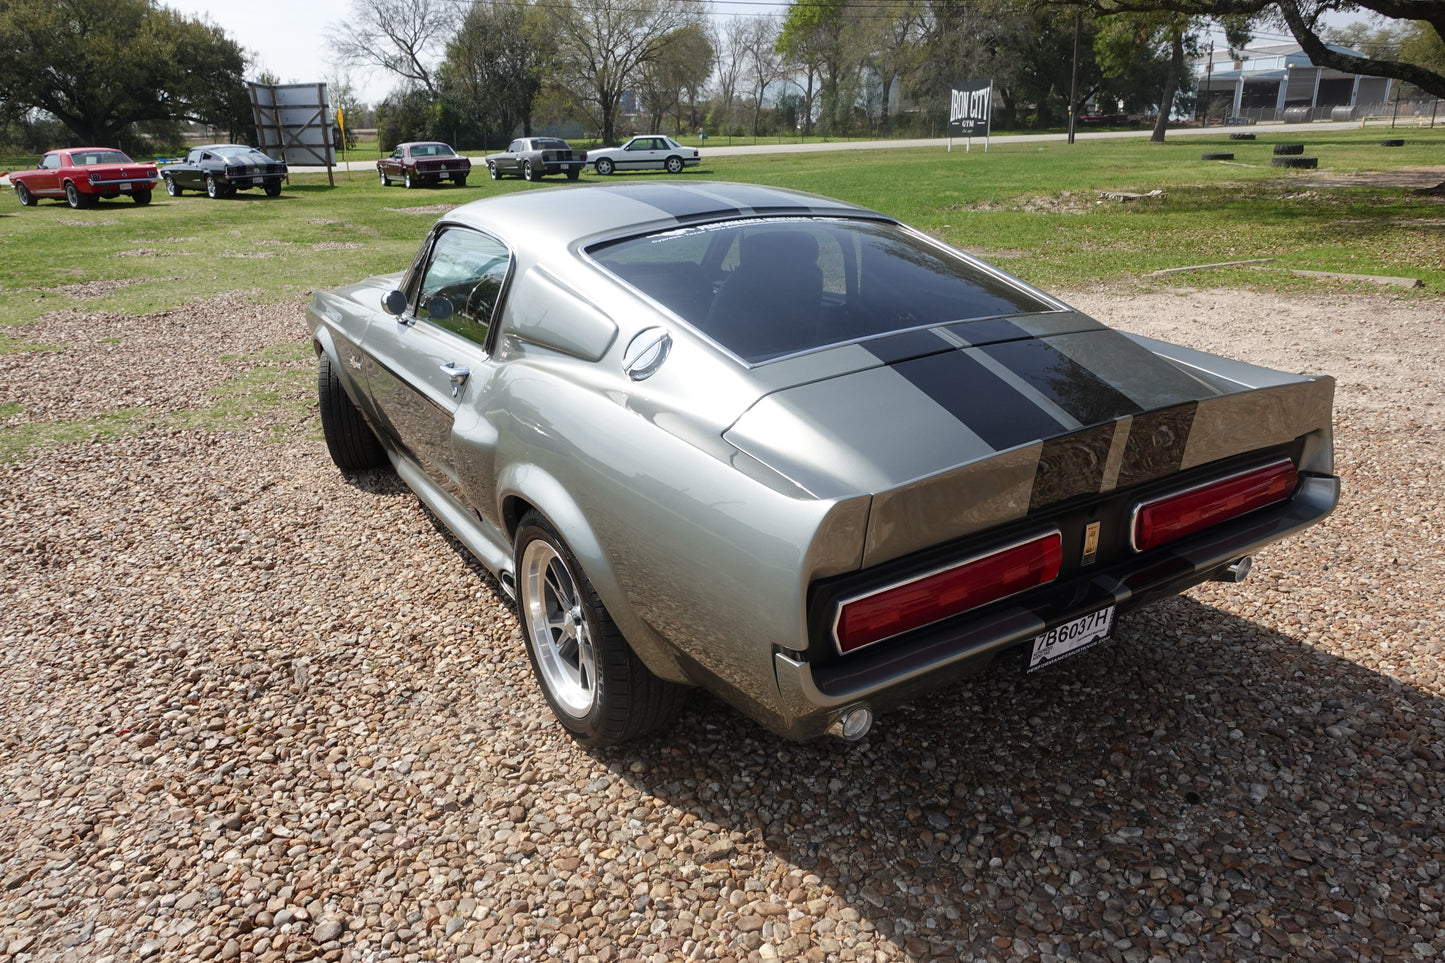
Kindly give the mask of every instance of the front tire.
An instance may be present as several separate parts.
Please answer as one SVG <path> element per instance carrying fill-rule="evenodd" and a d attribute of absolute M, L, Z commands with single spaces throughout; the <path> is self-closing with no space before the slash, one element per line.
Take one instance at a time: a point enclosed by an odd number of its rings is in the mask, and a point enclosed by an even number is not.
<path fill-rule="evenodd" d="M 141 206 L 150 205 L 154 193 L 150 190 L 137 190 L 132 193 L 132 197 L 135 204 Z"/>
<path fill-rule="evenodd" d="M 614 170 L 614 164 L 612 160 L 608 158 L 603 158 L 596 161 L 595 166 L 596 172 L 600 175 L 611 175 Z"/>
<path fill-rule="evenodd" d="M 682 159 L 676 156 L 668 157 L 665 163 L 665 168 L 668 173 L 675 174 L 681 173 L 684 168 L 684 163 Z"/>
<path fill-rule="evenodd" d="M 410 172 L 405 172 L 403 176 L 403 184 L 406 189 L 412 189 L 416 186 L 414 181 L 413 176 Z"/>
<path fill-rule="evenodd" d="M 385 171 L 379 171 L 379 175 L 380 185 L 383 187 L 389 187 L 392 181 Z"/>
<path fill-rule="evenodd" d="M 219 199 L 223 194 L 222 187 L 212 174 L 207 174 L 205 180 L 205 190 L 208 197 L 212 199 Z"/>
<path fill-rule="evenodd" d="M 494 180 L 499 180 L 501 176 L 499 171 L 494 163 L 488 162 L 487 166 L 490 177 Z"/>
<path fill-rule="evenodd" d="M 23 183 L 16 183 L 15 187 L 17 198 L 22 205 L 28 207 L 36 206 L 37 202 L 37 198 L 33 195 Z"/>
<path fill-rule="evenodd" d="M 263 189 L 266 196 L 273 197 L 280 196 L 282 189 L 282 182 L 278 179 L 274 179 L 265 181 Z"/>
<path fill-rule="evenodd" d="M 533 511 L 522 518 L 515 542 L 516 599 L 518 618 L 535 675 L 556 718 L 580 744 L 594 749 L 617 744 L 666 725 L 679 711 L 687 688 L 657 678 L 636 656 L 612 620 L 571 550 L 546 520 Z"/>
<path fill-rule="evenodd" d="M 164 181 L 164 187 L 167 194 L 172 197 L 180 197 L 184 191 L 171 174 L 166 174 L 163 179 Z"/>
<path fill-rule="evenodd" d="M 353 403 L 333 370 L 330 357 L 323 351 L 318 358 L 318 396 L 321 422 L 328 451 L 334 463 L 342 470 L 361 470 L 382 467 L 388 463 L 385 451 Z"/>

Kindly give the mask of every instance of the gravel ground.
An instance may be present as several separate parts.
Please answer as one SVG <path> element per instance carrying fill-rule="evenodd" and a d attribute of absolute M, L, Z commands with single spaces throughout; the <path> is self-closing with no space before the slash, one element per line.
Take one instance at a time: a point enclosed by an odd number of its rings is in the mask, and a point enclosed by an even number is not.
<path fill-rule="evenodd" d="M 1432 960 L 1444 955 L 1445 761 L 1445 523 L 1440 476 L 1445 358 L 1440 301 L 1182 290 L 1071 299 L 1116 325 L 1288 369 L 1339 377 L 1337 443 L 1346 501 L 1329 522 L 1261 555 L 1246 584 L 1206 586 L 1124 619 L 1115 641 L 1037 677 L 992 674 L 885 717 L 862 745 L 782 742 L 708 699 L 696 699 L 667 736 L 595 755 L 577 748 L 552 725 L 497 587 L 387 473 L 344 477 L 330 465 L 313 418 L 305 364 L 282 352 L 266 363 L 295 369 L 295 410 L 231 433 L 178 429 L 160 413 L 209 406 L 217 383 L 252 370 L 265 347 L 305 341 L 298 304 L 261 309 L 224 299 L 149 318 L 75 312 L 49 316 L 25 334 L 57 349 L 0 358 L 0 424 L 76 417 L 140 405 L 159 414 L 143 436 L 55 449 L 0 471 L 0 960 L 820 960 Z"/>

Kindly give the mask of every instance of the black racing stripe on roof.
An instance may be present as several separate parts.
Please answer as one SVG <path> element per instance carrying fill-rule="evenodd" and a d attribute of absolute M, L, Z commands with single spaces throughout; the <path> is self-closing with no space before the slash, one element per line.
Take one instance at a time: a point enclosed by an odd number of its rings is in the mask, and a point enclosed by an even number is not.
<path fill-rule="evenodd" d="M 1001 364 L 1085 426 L 1114 421 L 1121 417 L 1140 413 L 1143 408 L 1083 366 L 1042 340 L 1031 339 L 990 345 L 979 349 Z"/>
<path fill-rule="evenodd" d="M 741 215 L 743 211 L 723 200 L 703 192 L 672 184 L 647 185 L 643 184 L 629 184 L 619 195 L 650 206 L 683 223 L 693 222 L 712 218 Z"/>
<path fill-rule="evenodd" d="M 1026 339 L 1032 337 L 1029 332 L 1008 319 L 991 319 L 987 320 L 969 321 L 947 325 L 946 330 L 969 345 L 979 345 Z"/>
<path fill-rule="evenodd" d="M 1063 427 L 1058 421 L 965 351 L 956 350 L 893 364 L 892 368 L 996 450 L 1004 450 L 1058 435 Z"/>
<path fill-rule="evenodd" d="M 894 364 L 915 358 L 950 350 L 957 350 L 956 346 L 946 341 L 932 330 L 921 330 L 901 333 L 864 342 L 860 345 L 885 364 Z"/>

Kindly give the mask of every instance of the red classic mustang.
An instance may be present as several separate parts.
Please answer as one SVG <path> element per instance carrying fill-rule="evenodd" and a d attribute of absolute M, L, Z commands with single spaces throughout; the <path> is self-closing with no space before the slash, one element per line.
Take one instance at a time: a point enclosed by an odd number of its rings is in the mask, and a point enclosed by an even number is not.
<path fill-rule="evenodd" d="M 22 206 L 33 206 L 42 198 L 64 199 L 72 209 L 92 207 L 100 198 L 114 198 L 126 193 L 139 205 L 149 204 L 160 177 L 155 164 L 134 162 L 121 150 L 110 148 L 73 148 L 47 152 L 34 170 L 11 173 L 10 178 Z"/>
<path fill-rule="evenodd" d="M 471 168 L 471 160 L 456 153 L 449 145 L 438 142 L 407 142 L 398 145 L 390 155 L 377 161 L 377 165 L 381 186 L 388 186 L 394 178 L 402 180 L 405 187 L 434 184 L 450 178 L 457 186 L 464 186 Z"/>

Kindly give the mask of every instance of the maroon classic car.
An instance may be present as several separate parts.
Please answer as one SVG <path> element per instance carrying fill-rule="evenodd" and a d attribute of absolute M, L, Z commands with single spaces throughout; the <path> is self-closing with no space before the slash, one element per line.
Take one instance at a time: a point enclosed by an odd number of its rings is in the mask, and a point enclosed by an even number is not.
<path fill-rule="evenodd" d="M 42 197 L 63 200 L 73 209 L 92 207 L 99 199 L 129 195 L 137 205 L 149 204 L 159 179 L 155 164 L 135 162 L 120 150 L 111 148 L 72 148 L 52 151 L 45 154 L 35 169 L 10 173 L 10 179 L 22 206 L 34 206 Z"/>
<path fill-rule="evenodd" d="M 412 188 L 420 184 L 431 185 L 450 178 L 457 186 L 464 186 L 471 167 L 470 159 L 457 154 L 448 144 L 437 142 L 407 142 L 398 145 L 389 156 L 379 159 L 377 165 L 381 186 L 389 186 L 393 179 L 400 179 L 406 188 Z"/>

